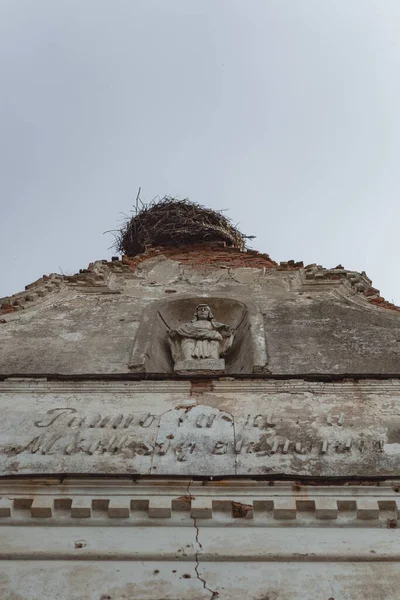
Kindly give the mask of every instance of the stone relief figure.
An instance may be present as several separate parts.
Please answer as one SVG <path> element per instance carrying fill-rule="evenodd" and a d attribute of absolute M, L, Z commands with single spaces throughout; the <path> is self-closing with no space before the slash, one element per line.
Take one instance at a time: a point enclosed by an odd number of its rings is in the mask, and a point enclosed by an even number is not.
<path fill-rule="evenodd" d="M 206 304 L 199 304 L 196 308 L 194 317 L 192 321 L 184 323 L 174 330 L 170 329 L 168 333 L 172 354 L 175 364 L 175 370 L 189 371 L 194 370 L 224 370 L 225 362 L 221 357 L 225 355 L 232 344 L 234 335 L 234 330 L 224 323 L 220 323 L 215 320 L 210 307 Z"/>

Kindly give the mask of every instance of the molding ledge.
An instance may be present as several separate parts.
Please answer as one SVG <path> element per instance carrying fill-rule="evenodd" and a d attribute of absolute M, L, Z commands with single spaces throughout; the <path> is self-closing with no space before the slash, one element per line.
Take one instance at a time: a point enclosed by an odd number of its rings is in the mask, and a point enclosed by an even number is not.
<path fill-rule="evenodd" d="M 0 482 L 0 526 L 13 524 L 18 525 L 46 524 L 57 525 L 115 525 L 117 521 L 127 526 L 143 526 L 156 524 L 164 526 L 193 526 L 193 519 L 200 520 L 204 526 L 273 527 L 281 526 L 302 527 L 316 527 L 397 528 L 400 515 L 400 484 L 387 482 L 381 485 L 303 486 L 293 483 L 276 483 L 272 485 L 263 482 L 245 481 L 227 481 L 204 484 L 200 482 L 168 480 L 153 482 L 146 481 L 132 482 L 117 480 L 80 480 L 66 479 L 61 483 L 58 479 L 50 479 L 24 481 L 4 480 Z"/>

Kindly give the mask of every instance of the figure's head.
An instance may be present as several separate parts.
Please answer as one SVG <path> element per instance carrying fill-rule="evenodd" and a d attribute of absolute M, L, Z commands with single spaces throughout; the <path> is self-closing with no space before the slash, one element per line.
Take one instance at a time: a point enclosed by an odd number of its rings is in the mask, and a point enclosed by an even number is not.
<path fill-rule="evenodd" d="M 212 312 L 210 308 L 207 304 L 200 304 L 196 307 L 195 314 L 195 319 L 200 320 L 212 320 L 213 318 Z"/>

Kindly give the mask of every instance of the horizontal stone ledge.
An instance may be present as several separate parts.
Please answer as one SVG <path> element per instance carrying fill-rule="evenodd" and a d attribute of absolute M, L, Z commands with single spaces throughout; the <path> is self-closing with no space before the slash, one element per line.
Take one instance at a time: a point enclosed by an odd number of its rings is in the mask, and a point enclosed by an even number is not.
<path fill-rule="evenodd" d="M 388 556 L 384 555 L 363 556 L 356 554 L 343 556 L 339 551 L 335 553 L 311 557 L 309 554 L 291 553 L 275 555 L 271 554 L 255 557 L 251 555 L 243 555 L 239 557 L 235 555 L 216 555 L 212 553 L 199 553 L 187 554 L 181 557 L 174 555 L 167 555 L 159 556 L 155 554 L 138 553 L 127 553 L 117 552 L 112 554 L 105 552 L 82 552 L 79 556 L 68 553 L 54 553 L 50 554 L 41 552 L 16 554 L 12 553 L 6 554 L 0 552 L 0 561 L 61 561 L 65 560 L 69 562 L 79 561 L 108 562 L 116 561 L 147 562 L 192 562 L 199 558 L 203 568 L 208 563 L 238 562 L 267 563 L 366 563 L 400 563 L 400 553 Z"/>
<path fill-rule="evenodd" d="M 193 497 L 216 497 L 232 495 L 253 497 L 257 499 L 267 497 L 271 499 L 290 496 L 300 501 L 305 497 L 313 500 L 319 497 L 340 500 L 345 497 L 353 497 L 357 499 L 363 497 L 371 497 L 380 501 L 386 498 L 390 500 L 400 499 L 400 477 L 394 479 L 389 476 L 368 479 L 358 478 L 333 478 L 328 485 L 326 478 L 305 476 L 297 477 L 293 474 L 287 476 L 276 475 L 276 479 L 268 478 L 264 475 L 207 477 L 199 476 L 195 478 L 185 475 L 174 476 L 164 475 L 128 475 L 96 474 L 92 476 L 78 474 L 59 477 L 32 474 L 26 475 L 0 477 L 0 496 L 21 496 L 32 497 L 32 495 L 75 496 L 138 496 L 149 497 L 155 494 L 173 496 L 187 494 L 188 486 Z M 311 485 L 307 483 L 307 479 L 312 481 Z"/>
<path fill-rule="evenodd" d="M 147 379 L 143 381 L 141 372 L 135 373 L 129 372 L 114 374 L 87 373 L 74 375 L 66 373 L 58 378 L 49 373 L 3 374 L 0 383 L 0 394 L 5 393 L 20 394 L 33 392 L 62 394 L 79 393 L 120 393 L 124 394 L 169 393 L 190 393 L 192 375 L 165 379 L 165 373 L 147 374 Z M 256 392 L 269 393 L 299 391 L 309 392 L 313 391 L 319 394 L 344 394 L 345 397 L 353 393 L 356 386 L 358 391 L 378 393 L 395 392 L 400 386 L 400 372 L 387 374 L 381 373 L 326 374 L 313 372 L 307 373 L 285 373 L 270 374 L 261 373 L 229 375 L 233 379 L 205 376 L 203 381 L 212 381 L 213 391 L 217 393 L 247 393 Z"/>
<path fill-rule="evenodd" d="M 239 539 L 236 531 L 220 527 L 212 528 L 185 528 L 153 528 L 139 527 L 133 531 L 129 528 L 89 528 L 83 531 L 81 527 L 46 527 L 3 527 L 0 560 L 68 560 L 193 561 L 197 556 L 200 562 L 248 561 L 257 562 L 400 562 L 400 546 L 397 539 L 399 534 L 391 530 L 321 530 L 316 534 L 315 530 L 296 530 L 284 528 L 269 531 L 267 537 L 264 531 L 245 528 L 241 530 Z M 202 543 L 200 549 L 197 539 Z"/>
<path fill-rule="evenodd" d="M 342 497 L 297 495 L 275 496 L 230 495 L 198 494 L 193 490 L 194 494 L 167 495 L 164 488 L 164 494 L 132 495 L 125 494 L 69 495 L 65 494 L 7 495 L 0 499 L 0 524 L 6 523 L 7 519 L 22 520 L 30 517 L 34 519 L 52 519 L 63 523 L 67 519 L 114 518 L 131 520 L 133 525 L 136 518 L 142 519 L 146 514 L 149 519 L 171 519 L 175 514 L 200 519 L 211 519 L 223 515 L 225 519 L 229 517 L 238 522 L 242 519 L 258 519 L 263 525 L 267 521 L 280 521 L 308 519 L 314 519 L 316 523 L 343 518 L 347 525 L 352 522 L 374 522 L 381 526 L 382 521 L 386 521 L 388 527 L 397 528 L 397 519 L 400 515 L 400 498 L 346 496 Z"/>

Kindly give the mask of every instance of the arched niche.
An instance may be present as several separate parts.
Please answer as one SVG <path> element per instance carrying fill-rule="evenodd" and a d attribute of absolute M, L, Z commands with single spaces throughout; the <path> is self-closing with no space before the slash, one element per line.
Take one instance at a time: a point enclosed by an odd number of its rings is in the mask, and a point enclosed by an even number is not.
<path fill-rule="evenodd" d="M 129 367 L 132 372 L 162 374 L 173 373 L 173 362 L 167 333 L 169 329 L 176 329 L 180 324 L 190 321 L 193 317 L 197 305 L 204 303 L 209 304 L 217 320 L 227 324 L 235 330 L 235 334 L 233 344 L 225 358 L 225 373 L 233 375 L 260 373 L 269 373 L 267 366 L 267 353 L 263 319 L 259 309 L 253 303 L 240 301 L 230 297 L 205 296 L 191 296 L 153 302 L 144 310 L 139 328 L 134 341 L 132 356 Z"/>

